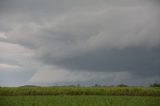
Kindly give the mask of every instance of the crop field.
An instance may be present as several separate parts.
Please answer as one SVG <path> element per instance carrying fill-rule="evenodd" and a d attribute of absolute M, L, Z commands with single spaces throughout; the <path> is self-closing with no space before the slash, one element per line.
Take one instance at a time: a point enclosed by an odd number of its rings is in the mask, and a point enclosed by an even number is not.
<path fill-rule="evenodd" d="M 44 95 L 94 95 L 111 96 L 160 96 L 160 87 L 79 87 L 65 86 L 63 87 L 1 87 L 0 90 L 0 96 L 24 96 L 29 95 L 33 96 Z"/>
<path fill-rule="evenodd" d="M 1 87 L 0 90 L 0 106 L 159 106 L 160 102 L 160 88 L 158 87 L 79 87 L 65 86 L 63 87 Z"/>
<path fill-rule="evenodd" d="M 143 96 L 0 96 L 0 106 L 159 106 L 160 102 L 160 97 L 145 96 L 141 97 Z"/>

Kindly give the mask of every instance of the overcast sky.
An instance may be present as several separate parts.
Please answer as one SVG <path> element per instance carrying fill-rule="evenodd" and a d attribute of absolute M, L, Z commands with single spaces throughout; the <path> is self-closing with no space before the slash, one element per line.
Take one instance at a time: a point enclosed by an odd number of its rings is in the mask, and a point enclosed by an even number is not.
<path fill-rule="evenodd" d="M 110 85 L 123 83 L 131 85 L 146 85 L 155 82 L 160 82 L 160 6 L 160 0 L 0 0 L 0 86 L 14 86 L 30 84 L 46 85 L 78 83 L 85 84 L 96 84 L 94 83 Z"/>

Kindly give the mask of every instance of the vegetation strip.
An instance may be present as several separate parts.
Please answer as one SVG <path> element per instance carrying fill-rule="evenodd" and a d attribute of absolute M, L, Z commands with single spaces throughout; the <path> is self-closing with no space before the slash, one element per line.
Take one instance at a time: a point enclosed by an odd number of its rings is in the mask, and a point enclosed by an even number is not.
<path fill-rule="evenodd" d="M 1 87 L 0 90 L 0 96 L 27 96 L 50 95 L 84 95 L 91 95 L 114 96 L 160 96 L 160 87 L 86 87 L 66 86 L 60 87 L 56 86 L 58 87 Z"/>
<path fill-rule="evenodd" d="M 139 96 L 120 96 L 122 97 L 116 96 L 5 96 L 1 97 L 0 95 L 0 106 L 159 106 L 160 102 L 160 97 L 144 96 L 143 97 Z"/>

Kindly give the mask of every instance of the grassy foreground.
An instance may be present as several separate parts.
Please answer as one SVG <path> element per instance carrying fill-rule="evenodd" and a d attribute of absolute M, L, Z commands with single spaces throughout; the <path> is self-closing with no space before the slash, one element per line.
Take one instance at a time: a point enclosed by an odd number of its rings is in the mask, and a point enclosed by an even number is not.
<path fill-rule="evenodd" d="M 144 97 L 138 96 L 0 96 L 0 106 L 159 106 L 160 102 L 160 97 L 154 97 L 148 96 L 150 97 L 142 96 Z"/>
<path fill-rule="evenodd" d="M 63 87 L 1 87 L 0 90 L 0 96 L 30 96 L 53 95 L 92 95 L 115 96 L 160 96 L 160 87 L 77 87 L 65 86 Z"/>
<path fill-rule="evenodd" d="M 1 87 L 0 90 L 0 106 L 159 106 L 160 102 L 160 88 L 158 87 L 88 87 L 66 86 L 60 87 L 56 86 L 58 87 Z"/>

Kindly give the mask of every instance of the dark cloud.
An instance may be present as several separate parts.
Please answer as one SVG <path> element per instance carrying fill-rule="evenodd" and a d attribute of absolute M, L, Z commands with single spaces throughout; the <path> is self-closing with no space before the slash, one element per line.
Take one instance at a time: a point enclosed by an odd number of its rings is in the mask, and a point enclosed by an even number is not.
<path fill-rule="evenodd" d="M 160 66 L 159 65 L 160 61 L 159 56 L 160 58 L 160 48 L 148 49 L 143 48 L 139 47 L 131 47 L 133 48 L 122 49 L 124 50 L 112 49 L 106 50 L 102 48 L 95 51 L 85 52 L 87 53 L 80 54 L 77 56 L 70 57 L 66 57 L 61 59 L 55 58 L 50 58 L 52 57 L 48 54 L 44 56 L 40 59 L 43 61 L 47 64 L 54 64 L 59 65 L 66 68 L 73 70 L 81 70 L 100 71 L 130 71 L 137 74 L 142 73 L 153 74 L 151 73 L 158 74 L 156 73 L 160 74 L 158 70 L 160 70 Z"/>
<path fill-rule="evenodd" d="M 40 69 L 44 69 L 49 66 L 53 68 L 49 69 L 54 71 L 54 67 L 62 68 L 70 71 L 71 73 L 77 71 L 84 73 L 86 71 L 90 73 L 93 72 L 102 72 L 106 73 L 115 72 L 128 72 L 130 76 L 130 80 L 132 83 L 132 78 L 140 78 L 143 83 L 143 79 L 153 80 L 160 76 L 160 65 L 159 67 L 160 59 L 160 29 L 159 31 L 160 24 L 159 20 L 160 16 L 159 9 L 160 11 L 159 0 L 120 0 L 116 1 L 110 0 L 85 0 L 81 1 L 77 0 L 63 0 L 59 1 L 55 0 L 4 0 L 0 0 L 0 42 L 6 43 L 0 46 L 0 64 L 12 64 L 19 65 L 31 71 L 36 70 L 37 76 Z M 98 80 L 98 77 L 92 77 Z M 100 77 L 102 75 L 96 74 Z M 108 79 L 109 76 L 105 75 Z"/>

